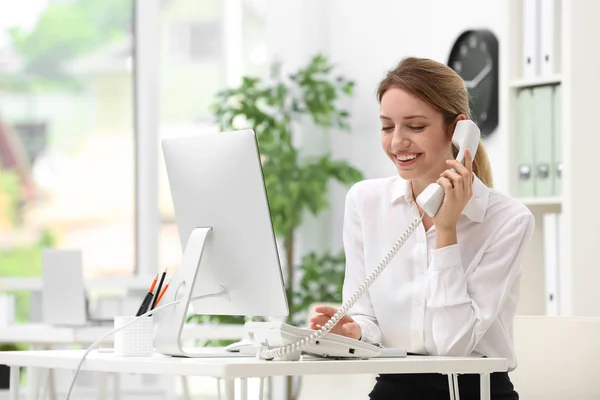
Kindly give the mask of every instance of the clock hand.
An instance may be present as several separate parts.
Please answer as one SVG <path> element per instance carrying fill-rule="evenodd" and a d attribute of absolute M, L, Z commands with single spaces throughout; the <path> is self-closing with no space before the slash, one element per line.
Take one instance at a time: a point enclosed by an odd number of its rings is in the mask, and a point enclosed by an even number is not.
<path fill-rule="evenodd" d="M 485 67 L 470 81 L 465 81 L 465 84 L 468 90 L 476 87 L 491 71 L 492 69 L 492 63 L 488 58 L 488 60 Z"/>

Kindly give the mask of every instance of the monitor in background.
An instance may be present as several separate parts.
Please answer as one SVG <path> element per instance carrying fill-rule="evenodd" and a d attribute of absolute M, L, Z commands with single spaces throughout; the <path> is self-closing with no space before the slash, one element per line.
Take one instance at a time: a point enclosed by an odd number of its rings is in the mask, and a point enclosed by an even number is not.
<path fill-rule="evenodd" d="M 72 326 L 77 327 L 104 324 L 113 324 L 113 318 L 91 318 L 89 310 L 89 304 L 85 287 L 83 272 L 83 256 L 81 250 L 75 249 L 44 248 L 41 253 L 42 265 L 42 292 L 41 296 L 42 312 L 42 319 L 44 323 L 57 326 Z"/>
<path fill-rule="evenodd" d="M 165 304 L 176 299 L 182 300 L 179 304 L 163 311 L 155 340 L 157 351 L 174 356 L 202 357 L 206 354 L 181 347 L 181 331 L 187 318 L 190 304 L 196 314 L 283 317 L 289 312 L 276 241 L 272 225 L 256 137 L 252 130 L 231 131 L 162 139 L 162 148 L 182 247 L 184 251 L 182 261 L 162 302 Z"/>
<path fill-rule="evenodd" d="M 42 313 L 44 322 L 52 325 L 81 326 L 87 323 L 84 280 L 82 262 L 82 253 L 78 250 L 57 249 L 45 248 L 42 252 Z"/>

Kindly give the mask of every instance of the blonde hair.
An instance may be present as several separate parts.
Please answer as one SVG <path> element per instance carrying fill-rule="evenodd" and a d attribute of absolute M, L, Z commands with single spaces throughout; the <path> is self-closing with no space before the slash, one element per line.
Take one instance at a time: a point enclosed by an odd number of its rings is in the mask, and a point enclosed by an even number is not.
<path fill-rule="evenodd" d="M 461 113 L 470 119 L 469 95 L 463 80 L 456 72 L 444 64 L 429 59 L 409 57 L 404 59 L 392 70 L 388 72 L 378 87 L 377 96 L 379 103 L 386 91 L 391 88 L 398 88 L 406 91 L 426 102 L 443 115 L 444 121 L 446 125 L 452 124 Z M 491 167 L 487 153 L 480 139 L 473 163 L 473 172 L 488 187 L 493 187 L 493 179 Z M 453 150 L 456 157 L 457 150 Z"/>

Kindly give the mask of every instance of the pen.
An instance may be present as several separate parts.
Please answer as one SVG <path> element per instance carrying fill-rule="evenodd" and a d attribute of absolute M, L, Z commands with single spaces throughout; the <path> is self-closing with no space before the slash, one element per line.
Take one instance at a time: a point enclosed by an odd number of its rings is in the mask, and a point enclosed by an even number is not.
<path fill-rule="evenodd" d="M 141 315 L 145 313 L 151 301 L 154 297 L 153 293 L 148 292 L 145 297 L 136 314 L 136 317 Z"/>
<path fill-rule="evenodd" d="M 153 293 L 158 279 L 158 275 L 160 274 L 157 274 L 154 279 L 152 284 L 149 290 L 149 293 Z"/>
<path fill-rule="evenodd" d="M 156 300 L 156 304 L 157 306 L 160 302 L 164 294 L 168 288 L 171 280 L 169 280 L 166 284 L 164 288 L 162 290 L 158 297 L 157 302 Z"/>
<path fill-rule="evenodd" d="M 155 296 L 152 305 L 151 310 L 155 308 L 157 303 L 158 295 L 160 292 L 164 282 L 166 275 L 167 270 L 165 269 L 161 276 L 156 293 L 157 293 L 157 296 Z"/>
<path fill-rule="evenodd" d="M 157 274 L 148 292 L 144 298 L 142 303 L 139 308 L 135 316 L 139 316 L 143 314 L 147 311 L 149 305 L 154 296 L 153 292 L 158 278 L 158 274 Z"/>

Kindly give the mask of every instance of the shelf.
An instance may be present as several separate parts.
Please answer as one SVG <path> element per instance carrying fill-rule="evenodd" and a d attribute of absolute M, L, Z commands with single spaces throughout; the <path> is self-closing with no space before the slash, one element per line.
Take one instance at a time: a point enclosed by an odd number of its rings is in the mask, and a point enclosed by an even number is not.
<path fill-rule="evenodd" d="M 557 75 L 553 76 L 522 79 L 520 79 L 511 81 L 510 86 L 512 88 L 526 88 L 539 86 L 552 85 L 561 84 L 561 75 Z"/>
<path fill-rule="evenodd" d="M 562 197 L 526 197 L 524 198 L 516 198 L 521 202 L 528 207 L 545 207 L 549 206 L 560 207 L 562 204 Z"/>

